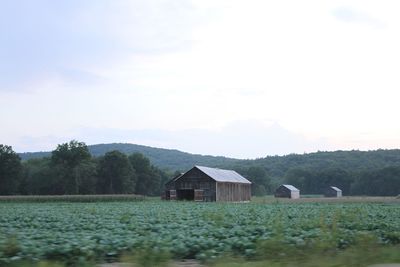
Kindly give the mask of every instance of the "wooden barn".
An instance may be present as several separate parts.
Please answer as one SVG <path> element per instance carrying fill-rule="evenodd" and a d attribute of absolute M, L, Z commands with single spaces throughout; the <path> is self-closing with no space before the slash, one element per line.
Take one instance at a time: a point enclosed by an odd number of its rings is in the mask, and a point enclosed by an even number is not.
<path fill-rule="evenodd" d="M 226 170 L 199 166 L 195 166 L 187 172 L 177 176 L 165 184 L 165 199 L 170 200 L 183 200 L 206 201 L 232 201 L 236 202 L 243 201 L 250 201 L 251 195 L 251 182 L 233 170 Z"/>
<path fill-rule="evenodd" d="M 287 185 L 283 184 L 284 185 L 280 185 L 275 191 L 275 192 L 274 196 L 277 198 L 287 198 L 296 199 L 300 198 L 300 190 L 295 187 L 291 185 Z"/>
<path fill-rule="evenodd" d="M 334 186 L 329 186 L 324 193 L 325 197 L 342 197 L 342 190 Z"/>

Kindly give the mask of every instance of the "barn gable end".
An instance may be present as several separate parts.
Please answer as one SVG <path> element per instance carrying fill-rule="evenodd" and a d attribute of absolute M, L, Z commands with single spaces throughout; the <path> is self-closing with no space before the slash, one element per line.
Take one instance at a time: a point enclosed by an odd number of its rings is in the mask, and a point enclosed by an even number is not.
<path fill-rule="evenodd" d="M 274 196 L 277 198 L 287 198 L 296 199 L 300 198 L 300 190 L 295 187 L 291 185 L 281 184 L 276 190 Z"/>
<path fill-rule="evenodd" d="M 195 166 L 184 174 L 173 179 L 166 184 L 166 199 L 174 199 L 167 196 L 172 194 L 176 199 L 181 200 L 210 201 L 249 201 L 251 197 L 251 182 L 246 179 L 242 176 L 234 171 L 199 166 Z"/>
<path fill-rule="evenodd" d="M 337 187 L 333 186 L 329 186 L 325 191 L 324 195 L 326 196 L 324 197 L 342 197 L 342 190 Z"/>

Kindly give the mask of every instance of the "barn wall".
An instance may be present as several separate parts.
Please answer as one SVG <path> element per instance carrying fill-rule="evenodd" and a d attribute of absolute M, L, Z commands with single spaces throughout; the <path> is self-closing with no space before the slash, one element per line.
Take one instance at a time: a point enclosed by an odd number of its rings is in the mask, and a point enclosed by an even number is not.
<path fill-rule="evenodd" d="M 165 190 L 171 190 L 175 189 L 175 185 L 174 181 L 170 181 L 166 183 L 165 186 Z"/>
<path fill-rule="evenodd" d="M 300 192 L 298 191 L 291 191 L 291 198 L 294 199 L 299 199 L 300 197 Z"/>
<path fill-rule="evenodd" d="M 336 191 L 331 189 L 327 189 L 329 190 L 326 190 L 324 195 L 326 196 L 324 197 L 336 197 L 337 195 Z"/>
<path fill-rule="evenodd" d="M 326 196 L 324 197 L 340 197 L 342 196 L 342 192 L 339 191 L 339 192 L 335 190 L 330 188 L 331 189 L 327 189 L 324 195 Z"/>
<path fill-rule="evenodd" d="M 202 172 L 195 168 L 193 168 L 177 180 L 175 181 L 174 185 L 174 189 L 179 190 L 184 189 L 203 190 L 203 195 L 204 201 L 216 201 L 216 182 Z"/>
<path fill-rule="evenodd" d="M 275 192 L 274 196 L 278 198 L 291 198 L 291 191 L 285 187 L 283 186 L 278 187 L 275 191 Z"/>
<path fill-rule="evenodd" d="M 217 183 L 216 197 L 216 201 L 250 201 L 251 197 L 251 185 L 249 184 L 235 183 L 225 182 L 223 183 Z"/>

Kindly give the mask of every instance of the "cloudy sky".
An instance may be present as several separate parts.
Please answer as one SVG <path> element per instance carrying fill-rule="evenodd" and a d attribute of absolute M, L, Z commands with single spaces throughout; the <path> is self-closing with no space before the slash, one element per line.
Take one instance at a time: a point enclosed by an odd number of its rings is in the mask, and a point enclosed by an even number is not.
<path fill-rule="evenodd" d="M 91 144 L 99 143 L 124 142 L 167 148 L 174 148 L 193 153 L 249 158 L 324 150 L 399 148 L 400 140 L 400 48 L 400 2 L 393 0 L 300 1 L 168 0 L 163 1 L 85 0 L 2 0 L 0 4 L 0 143 L 11 145 L 18 152 L 54 149 L 57 144 L 74 139 Z"/>

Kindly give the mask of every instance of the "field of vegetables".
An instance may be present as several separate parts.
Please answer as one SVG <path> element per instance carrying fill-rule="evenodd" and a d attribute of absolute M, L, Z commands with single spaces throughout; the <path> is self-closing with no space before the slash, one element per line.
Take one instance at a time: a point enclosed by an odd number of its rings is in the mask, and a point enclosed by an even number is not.
<path fill-rule="evenodd" d="M 276 241 L 290 247 L 314 247 L 322 245 L 331 249 L 341 249 L 352 245 L 361 235 L 376 239 L 379 244 L 400 244 L 400 205 L 393 203 L 276 203 L 269 204 L 257 203 L 236 204 L 232 203 L 201 203 L 179 202 L 142 201 L 138 202 L 62 203 L 0 203 L 0 265 L 20 260 L 55 260 L 68 263 L 118 261 L 123 254 L 146 250 L 166 252 L 173 258 L 178 259 L 188 258 L 202 261 L 215 258 L 222 255 L 239 255 L 249 259 L 256 257 L 260 247 L 266 244 L 276 247 Z"/>

